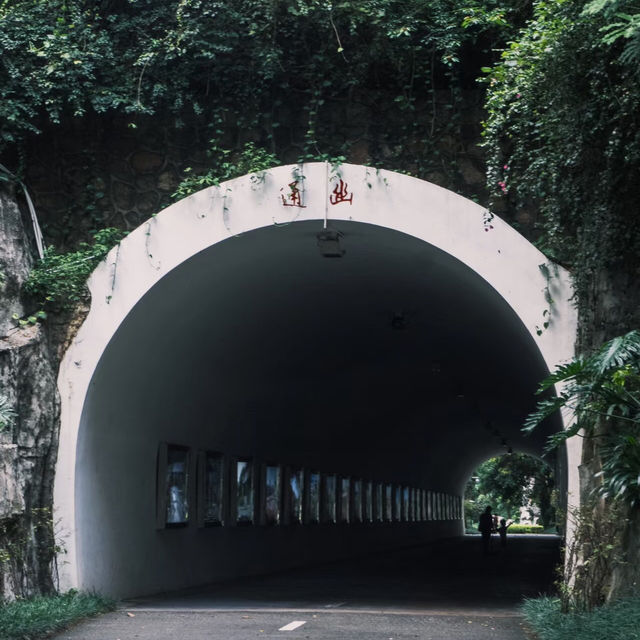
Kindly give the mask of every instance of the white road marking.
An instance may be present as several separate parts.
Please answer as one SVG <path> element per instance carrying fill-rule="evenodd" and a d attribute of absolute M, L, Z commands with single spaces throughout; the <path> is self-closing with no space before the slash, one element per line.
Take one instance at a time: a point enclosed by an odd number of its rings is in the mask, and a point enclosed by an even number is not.
<path fill-rule="evenodd" d="M 306 621 L 294 621 L 280 628 L 279 631 L 290 631 L 294 630 L 298 628 L 306 623 Z"/>

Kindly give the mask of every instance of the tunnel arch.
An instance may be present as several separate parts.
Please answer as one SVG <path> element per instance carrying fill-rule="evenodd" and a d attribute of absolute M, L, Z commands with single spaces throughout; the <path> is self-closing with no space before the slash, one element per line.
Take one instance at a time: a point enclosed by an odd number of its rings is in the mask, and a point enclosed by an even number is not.
<path fill-rule="evenodd" d="M 231 547 L 249 563 L 266 570 L 274 567 L 249 554 L 260 546 L 252 536 L 275 537 L 274 531 L 206 534 L 194 527 L 184 536 L 159 534 L 152 526 L 129 540 L 139 557 L 130 569 L 113 569 L 137 519 L 152 518 L 157 442 L 185 443 L 199 450 L 218 449 L 232 455 L 307 467 L 366 478 L 385 467 L 381 481 L 410 483 L 461 496 L 468 473 L 498 447 L 495 429 L 521 450 L 539 453 L 545 434 L 524 441 L 518 429 L 537 381 L 558 362 L 572 357 L 576 323 L 568 275 L 559 267 L 549 282 L 539 267 L 546 258 L 512 228 L 476 204 L 435 185 L 399 174 L 346 164 L 335 171 L 324 162 L 283 167 L 223 183 L 175 203 L 130 234 L 95 271 L 90 281 L 91 310 L 63 360 L 59 378 L 62 407 L 60 443 L 55 488 L 55 508 L 69 549 L 61 573 L 63 586 L 94 588 L 120 596 L 186 586 L 237 572 L 219 557 L 198 563 L 211 545 Z M 273 562 L 302 563 L 322 547 L 317 528 L 297 547 L 291 530 L 280 530 Z M 378 549 L 389 543 L 388 533 L 334 532 L 325 557 L 347 553 L 355 545 Z M 461 524 L 454 522 L 419 531 L 421 537 L 457 534 Z M 548 287 L 555 302 L 549 328 L 540 332 Z M 419 440 L 426 453 L 423 462 L 406 460 Z M 575 452 L 569 450 L 569 491 L 573 491 Z M 146 469 L 144 478 L 132 481 L 133 468 Z M 163 566 L 136 579 L 142 567 Z M 133 484 L 142 489 L 127 502 Z M 434 434 L 450 433 L 441 445 Z"/>

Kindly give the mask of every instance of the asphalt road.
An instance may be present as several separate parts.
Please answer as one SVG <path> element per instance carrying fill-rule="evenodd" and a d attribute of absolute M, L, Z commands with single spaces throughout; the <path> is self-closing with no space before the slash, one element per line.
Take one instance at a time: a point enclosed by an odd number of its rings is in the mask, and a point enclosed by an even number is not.
<path fill-rule="evenodd" d="M 79 640 L 131 640 L 187 639 L 242 640 L 253 638 L 278 638 L 282 640 L 304 639 L 315 640 L 405 640 L 418 638 L 422 640 L 522 640 L 526 637 L 520 617 L 428 615 L 412 614 L 384 614 L 360 612 L 303 613 L 271 612 L 250 613 L 240 612 L 189 612 L 171 611 L 139 612 L 132 618 L 123 610 L 87 622 L 55 638 Z M 305 622 L 292 631 L 280 630 L 294 622 Z"/>
<path fill-rule="evenodd" d="M 167 640 L 177 638 L 187 640 L 232 640 L 259 637 L 326 639 L 346 640 L 351 638 L 383 640 L 417 638 L 424 640 L 518 640 L 529 638 L 518 610 L 523 597 L 533 597 L 550 591 L 558 555 L 559 540 L 552 536 L 511 536 L 508 548 L 487 557 L 482 555 L 479 537 L 469 537 L 317 567 L 290 571 L 264 577 L 243 579 L 192 590 L 121 603 L 118 611 L 85 622 L 55 637 L 59 640 Z"/>

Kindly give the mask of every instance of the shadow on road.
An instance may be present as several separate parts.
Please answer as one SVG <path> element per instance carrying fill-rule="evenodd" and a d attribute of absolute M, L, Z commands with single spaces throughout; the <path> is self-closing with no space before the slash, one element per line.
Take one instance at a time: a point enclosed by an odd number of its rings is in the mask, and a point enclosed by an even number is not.
<path fill-rule="evenodd" d="M 225 610 L 280 609 L 307 610 L 350 609 L 377 612 L 426 612 L 491 614 L 515 612 L 524 598 L 550 592 L 555 577 L 554 572 L 560 557 L 560 539 L 555 536 L 538 536 L 512 535 L 505 550 L 494 539 L 494 553 L 484 557 L 479 535 L 431 543 L 422 547 L 400 550 L 316 567 L 293 570 L 267 576 L 241 579 L 186 591 L 130 601 L 127 606 L 147 610 Z"/>

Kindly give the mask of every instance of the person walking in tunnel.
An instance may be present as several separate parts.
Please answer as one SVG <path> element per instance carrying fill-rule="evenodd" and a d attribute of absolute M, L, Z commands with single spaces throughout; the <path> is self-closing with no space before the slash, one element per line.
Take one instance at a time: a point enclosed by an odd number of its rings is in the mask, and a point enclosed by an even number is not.
<path fill-rule="evenodd" d="M 508 523 L 503 517 L 500 521 L 500 526 L 496 529 L 500 537 L 500 547 L 505 548 L 507 544 L 507 529 L 514 523 L 512 522 Z"/>
<path fill-rule="evenodd" d="M 492 506 L 487 506 L 484 512 L 480 515 L 478 529 L 482 535 L 483 553 L 487 556 L 491 550 L 491 545 L 492 533 L 494 529 L 492 513 Z"/>

